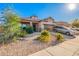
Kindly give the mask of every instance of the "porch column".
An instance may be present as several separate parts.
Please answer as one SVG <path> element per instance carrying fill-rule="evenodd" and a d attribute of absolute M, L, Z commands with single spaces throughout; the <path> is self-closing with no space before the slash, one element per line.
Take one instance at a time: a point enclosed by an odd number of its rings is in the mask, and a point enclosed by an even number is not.
<path fill-rule="evenodd" d="M 41 30 L 44 30 L 44 25 L 42 23 L 41 28 Z"/>
<path fill-rule="evenodd" d="M 30 22 L 30 26 L 33 26 L 32 22 Z"/>
<path fill-rule="evenodd" d="M 43 25 L 42 21 L 40 25 L 41 31 L 44 30 L 44 23 Z"/>

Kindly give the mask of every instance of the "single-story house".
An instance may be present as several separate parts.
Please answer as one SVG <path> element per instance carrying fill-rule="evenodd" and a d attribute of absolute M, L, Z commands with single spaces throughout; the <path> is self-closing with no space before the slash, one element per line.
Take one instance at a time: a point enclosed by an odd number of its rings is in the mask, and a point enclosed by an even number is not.
<path fill-rule="evenodd" d="M 32 26 L 35 32 L 36 31 L 40 31 L 46 29 L 50 30 L 51 32 L 54 24 L 54 19 L 51 17 L 45 18 L 47 19 L 39 20 L 37 16 L 32 16 L 27 18 L 26 19 L 22 19 L 21 22 L 22 26 Z"/>

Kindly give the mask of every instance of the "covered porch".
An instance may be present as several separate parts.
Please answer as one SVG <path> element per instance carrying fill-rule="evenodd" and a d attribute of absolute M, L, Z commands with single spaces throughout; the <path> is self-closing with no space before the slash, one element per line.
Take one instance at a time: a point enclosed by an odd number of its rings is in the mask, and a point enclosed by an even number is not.
<path fill-rule="evenodd" d="M 29 20 L 22 20 L 21 23 L 22 26 L 27 26 L 25 27 L 29 26 L 33 27 L 33 31 L 36 32 L 40 31 L 39 30 L 39 21 L 35 21 Z"/>

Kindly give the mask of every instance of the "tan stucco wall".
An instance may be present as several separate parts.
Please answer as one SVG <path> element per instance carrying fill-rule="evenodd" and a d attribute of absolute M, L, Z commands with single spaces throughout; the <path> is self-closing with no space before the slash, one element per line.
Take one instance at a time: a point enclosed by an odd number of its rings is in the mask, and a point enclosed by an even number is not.
<path fill-rule="evenodd" d="M 40 22 L 38 26 L 39 30 L 39 31 L 44 30 L 44 26 L 42 22 Z"/>
<path fill-rule="evenodd" d="M 46 24 L 46 26 L 48 26 L 47 28 L 52 31 L 53 28 L 53 26 L 52 26 L 53 23 L 52 22 L 41 22 L 39 23 L 39 26 L 38 26 L 40 30 L 44 30 L 45 29 L 45 24 Z M 48 25 L 49 25 L 49 26 Z"/>

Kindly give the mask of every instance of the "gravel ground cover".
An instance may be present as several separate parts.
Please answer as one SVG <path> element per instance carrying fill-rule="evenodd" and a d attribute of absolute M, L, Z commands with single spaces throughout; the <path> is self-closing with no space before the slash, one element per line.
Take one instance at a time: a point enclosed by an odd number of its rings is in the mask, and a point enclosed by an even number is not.
<path fill-rule="evenodd" d="M 0 55 L 3 56 L 26 56 L 39 51 L 48 47 L 56 44 L 56 40 L 55 36 L 53 36 L 51 37 L 52 41 L 48 43 L 44 43 L 37 40 L 29 40 L 31 39 L 25 40 L 17 40 L 17 42 L 13 42 L 8 44 L 2 45 L 0 47 Z"/>

